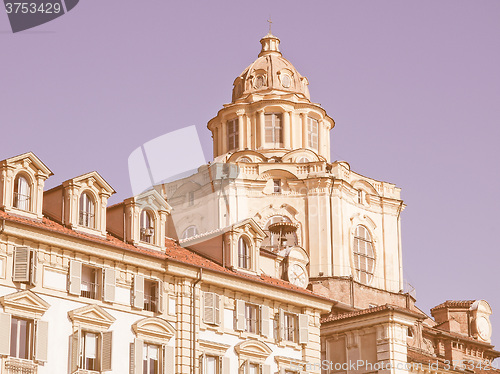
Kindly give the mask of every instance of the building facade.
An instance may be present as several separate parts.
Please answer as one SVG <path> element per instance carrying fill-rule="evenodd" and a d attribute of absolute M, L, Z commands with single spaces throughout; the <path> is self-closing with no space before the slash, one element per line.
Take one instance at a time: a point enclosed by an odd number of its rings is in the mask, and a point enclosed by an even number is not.
<path fill-rule="evenodd" d="M 232 98 L 207 125 L 213 136 L 214 160 L 191 175 L 155 187 L 108 207 L 114 189 L 95 171 L 64 181 L 60 186 L 44 191 L 44 182 L 53 172 L 31 152 L 0 161 L 0 373 L 29 373 L 239 374 L 476 372 L 500 355 L 491 344 L 490 308 L 486 301 L 448 301 L 433 308 L 430 317 L 416 307 L 414 296 L 404 290 L 400 220 L 404 206 L 399 189 L 393 184 L 369 178 L 352 171 L 347 162 L 330 160 L 330 131 L 336 124 L 321 106 L 310 101 L 308 82 L 280 52 L 279 39 L 270 33 L 261 39 L 260 55 L 234 82 Z"/>

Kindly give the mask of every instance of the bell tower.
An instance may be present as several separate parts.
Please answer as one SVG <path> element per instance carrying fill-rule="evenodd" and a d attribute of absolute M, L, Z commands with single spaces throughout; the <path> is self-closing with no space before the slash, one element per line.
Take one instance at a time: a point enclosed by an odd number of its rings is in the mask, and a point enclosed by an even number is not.
<path fill-rule="evenodd" d="M 335 125 L 334 121 L 319 104 L 311 103 L 307 78 L 303 77 L 288 60 L 283 57 L 279 49 L 280 39 L 269 32 L 260 40 L 261 48 L 258 58 L 237 77 L 233 84 L 232 101 L 221 109 L 216 116 L 208 122 L 208 129 L 212 132 L 214 159 L 238 152 L 250 151 L 257 152 L 266 158 L 281 157 L 291 151 L 302 149 L 314 152 L 319 159 L 330 162 L 330 147 L 329 132 Z"/>

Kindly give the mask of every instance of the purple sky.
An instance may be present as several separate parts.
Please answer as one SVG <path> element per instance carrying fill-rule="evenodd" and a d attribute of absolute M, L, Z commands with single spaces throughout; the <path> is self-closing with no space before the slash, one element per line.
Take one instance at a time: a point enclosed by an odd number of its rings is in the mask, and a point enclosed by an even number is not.
<path fill-rule="evenodd" d="M 211 154 L 211 139 L 206 124 L 231 97 L 232 81 L 258 56 L 260 38 L 267 33 L 267 18 L 272 14 L 274 34 L 280 37 L 282 54 L 309 80 L 312 101 L 319 102 L 337 122 L 332 134 L 332 160 L 348 160 L 353 170 L 368 176 L 397 184 L 408 207 L 402 214 L 405 278 L 417 289 L 418 305 L 425 310 L 447 299 L 487 299 L 496 313 L 500 314 L 499 245 L 494 234 L 499 227 L 500 195 L 499 156 L 500 122 L 500 1 L 421 0 L 417 1 L 222 1 L 82 0 L 74 10 L 55 21 L 20 34 L 11 34 L 6 13 L 0 12 L 0 38 L 1 54 L 0 125 L 2 129 L 0 160 L 32 150 L 56 173 L 47 181 L 47 187 L 95 169 L 119 192 L 109 202 L 115 203 L 131 195 L 126 159 L 137 146 L 167 132 L 190 125 L 197 125 L 208 158 Z M 500 318 L 493 316 L 493 341 L 500 345 Z"/>

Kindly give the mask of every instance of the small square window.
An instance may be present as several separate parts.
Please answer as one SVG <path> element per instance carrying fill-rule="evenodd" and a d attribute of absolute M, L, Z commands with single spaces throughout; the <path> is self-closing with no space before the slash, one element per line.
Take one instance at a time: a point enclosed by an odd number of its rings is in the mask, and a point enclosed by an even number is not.
<path fill-rule="evenodd" d="M 281 180 L 279 179 L 274 179 L 273 182 L 273 192 L 276 193 L 281 193 Z"/>

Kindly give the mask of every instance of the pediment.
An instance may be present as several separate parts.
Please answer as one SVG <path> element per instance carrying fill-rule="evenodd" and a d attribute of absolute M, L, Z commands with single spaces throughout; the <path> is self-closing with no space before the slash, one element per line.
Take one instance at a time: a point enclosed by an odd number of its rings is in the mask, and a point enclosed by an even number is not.
<path fill-rule="evenodd" d="M 138 321 L 132 325 L 132 330 L 136 333 L 137 337 L 144 338 L 148 340 L 160 341 L 161 342 L 169 339 L 173 337 L 175 333 L 175 329 L 166 321 L 160 318 L 154 317 L 148 317 L 150 318 L 145 318 Z"/>
<path fill-rule="evenodd" d="M 0 165 L 4 164 L 5 165 L 22 165 L 24 169 L 30 167 L 34 170 L 46 176 L 47 177 L 53 175 L 52 171 L 32 152 L 28 152 L 23 154 L 10 158 L 0 162 Z"/>
<path fill-rule="evenodd" d="M 154 189 L 152 189 L 134 197 L 135 202 L 139 205 L 146 207 L 153 208 L 153 210 L 165 210 L 170 213 L 171 207 L 161 195 Z"/>
<path fill-rule="evenodd" d="M 72 184 L 81 185 L 85 185 L 89 188 L 93 188 L 100 191 L 104 192 L 110 195 L 115 193 L 115 191 L 105 180 L 98 172 L 94 171 L 82 175 L 71 179 L 63 183 L 63 185 L 68 185 Z"/>
<path fill-rule="evenodd" d="M 39 318 L 47 311 L 50 306 L 47 302 L 30 290 L 25 290 L 7 295 L 0 298 L 0 303 L 3 305 L 5 312 L 14 314 L 15 315 L 21 315 L 34 318 Z"/>
<path fill-rule="evenodd" d="M 273 351 L 265 344 L 256 340 L 247 340 L 238 344 L 234 348 L 238 355 L 245 357 L 257 358 L 261 360 L 265 360 Z"/>
<path fill-rule="evenodd" d="M 73 310 L 67 313 L 74 326 L 81 326 L 88 327 L 94 329 L 106 330 L 113 324 L 116 319 L 110 314 L 101 307 L 96 305 L 87 305 L 87 306 Z"/>
<path fill-rule="evenodd" d="M 253 218 L 249 218 L 244 220 L 237 223 L 232 226 L 232 229 L 236 231 L 249 231 L 256 235 L 260 236 L 262 240 L 262 238 L 266 237 L 266 234 Z"/>

